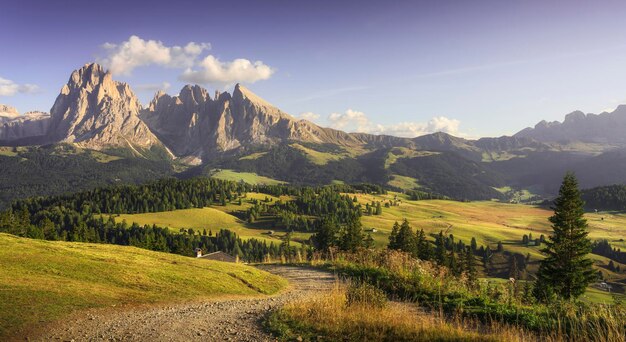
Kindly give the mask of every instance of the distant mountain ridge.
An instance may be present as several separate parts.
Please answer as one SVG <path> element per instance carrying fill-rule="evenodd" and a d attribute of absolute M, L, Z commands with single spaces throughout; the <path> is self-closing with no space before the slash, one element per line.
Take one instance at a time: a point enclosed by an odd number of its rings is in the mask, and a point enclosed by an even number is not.
<path fill-rule="evenodd" d="M 26 136 L 37 136 L 46 134 L 50 121 L 50 115 L 47 113 L 36 111 L 28 112 L 22 115 L 14 108 L 6 105 L 0 105 L 0 141 L 5 141 L 18 139 Z"/>
<path fill-rule="evenodd" d="M 615 111 L 598 115 L 575 112 L 566 116 L 564 122 L 541 122 L 514 135 L 492 138 L 466 139 L 439 132 L 412 138 L 346 132 L 319 126 L 309 121 L 297 119 L 264 100 L 242 85 L 237 84 L 232 92 L 215 92 L 212 96 L 207 89 L 197 85 L 185 85 L 176 96 L 158 91 L 147 107 L 143 107 L 128 84 L 113 80 L 112 75 L 95 62 L 73 71 L 48 114 L 36 113 L 21 115 L 12 107 L 0 105 L 0 146 L 25 146 L 55 144 L 72 144 L 81 150 L 93 150 L 109 153 L 114 157 L 96 155 L 104 162 L 120 163 L 117 159 L 131 157 L 162 161 L 186 175 L 204 174 L 214 168 L 242 170 L 294 183 L 315 184 L 367 182 L 386 185 L 394 189 L 427 191 L 460 199 L 502 199 L 519 189 L 529 189 L 540 194 L 553 194 L 563 172 L 570 170 L 578 172 L 583 186 L 594 186 L 626 182 L 626 106 L 620 106 Z M 12 170 L 19 170 L 21 166 L 18 159 L 11 159 Z M 83 154 L 84 165 L 92 165 L 88 154 Z M 7 154 L 18 153 L 24 158 L 29 157 L 16 149 Z M 154 174 L 164 174 L 160 164 Z M 44 163 L 48 159 L 32 153 Z M 108 165 L 99 165 L 99 169 L 106 170 Z M 45 172 L 46 166 L 42 166 L 37 172 Z"/>
<path fill-rule="evenodd" d="M 626 147 L 626 105 L 621 105 L 611 112 L 604 112 L 600 114 L 586 114 L 580 111 L 576 111 L 566 115 L 563 122 L 556 121 L 552 122 L 541 121 L 532 128 L 526 128 L 513 136 L 518 137 L 530 138 L 542 142 L 555 142 L 578 141 L 586 143 L 613 145 L 620 147 Z"/>

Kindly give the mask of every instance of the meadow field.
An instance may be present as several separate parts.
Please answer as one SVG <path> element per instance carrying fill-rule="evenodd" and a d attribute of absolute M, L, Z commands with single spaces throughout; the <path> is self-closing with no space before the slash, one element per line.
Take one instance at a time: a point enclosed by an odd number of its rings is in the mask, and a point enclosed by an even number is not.
<path fill-rule="evenodd" d="M 24 327 L 34 327 L 51 322 L 77 310 L 118 306 L 176 302 L 225 297 L 254 296 L 277 293 L 288 283 L 282 278 L 243 264 L 236 264 L 191 258 L 173 254 L 156 252 L 138 248 L 114 245 L 49 241 L 22 238 L 6 234 L 0 234 L 0 341 Z"/>

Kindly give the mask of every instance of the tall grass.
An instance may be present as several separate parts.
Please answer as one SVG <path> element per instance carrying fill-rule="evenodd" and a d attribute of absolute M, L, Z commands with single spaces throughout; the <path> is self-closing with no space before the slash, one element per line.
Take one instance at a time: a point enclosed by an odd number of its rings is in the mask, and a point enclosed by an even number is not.
<path fill-rule="evenodd" d="M 272 314 L 268 322 L 269 328 L 283 340 L 319 340 L 356 341 L 505 341 L 534 341 L 534 336 L 513 328 L 501 325 L 484 326 L 469 320 L 450 320 L 423 312 L 417 305 L 410 303 L 392 302 L 387 305 L 373 304 L 369 301 L 349 301 L 350 293 L 362 286 L 343 286 L 337 285 L 331 293 L 306 299 L 288 304 Z"/>
<path fill-rule="evenodd" d="M 587 304 L 579 302 L 556 301 L 547 305 L 535 303 L 530 300 L 523 300 L 519 284 L 508 282 L 496 284 L 483 281 L 471 281 L 464 275 L 457 277 L 453 275 L 444 267 L 440 267 L 433 263 L 416 259 L 407 254 L 395 251 L 376 251 L 364 250 L 357 253 L 332 253 L 328 259 L 313 257 L 311 265 L 331 269 L 351 279 L 367 282 L 381 289 L 391 298 L 418 304 L 429 312 L 431 316 L 452 322 L 456 321 L 458 326 L 466 326 L 470 321 L 478 324 L 475 330 L 484 331 L 486 327 L 493 327 L 485 331 L 497 331 L 501 333 L 503 329 L 509 334 L 517 333 L 518 339 L 528 339 L 531 335 L 540 341 L 626 341 L 626 310 L 620 305 Z M 501 327 L 512 327 L 507 329 Z"/>

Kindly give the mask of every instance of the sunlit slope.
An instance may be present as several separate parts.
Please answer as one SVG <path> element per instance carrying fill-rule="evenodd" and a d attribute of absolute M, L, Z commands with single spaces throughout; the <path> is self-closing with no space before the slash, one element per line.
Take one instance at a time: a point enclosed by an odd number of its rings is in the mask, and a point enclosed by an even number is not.
<path fill-rule="evenodd" d="M 274 293 L 286 286 L 286 281 L 281 278 L 245 265 L 212 261 L 150 251 L 133 247 L 99 244 L 58 242 L 27 239 L 0 233 L 0 340 L 15 333 L 24 327 L 37 326 L 60 318 L 76 310 L 114 305 L 185 301 L 226 296 L 250 296 Z"/>

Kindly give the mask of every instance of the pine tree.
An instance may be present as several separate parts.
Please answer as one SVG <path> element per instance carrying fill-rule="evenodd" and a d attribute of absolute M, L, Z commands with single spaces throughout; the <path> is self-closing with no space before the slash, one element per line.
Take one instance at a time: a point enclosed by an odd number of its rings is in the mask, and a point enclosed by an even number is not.
<path fill-rule="evenodd" d="M 398 249 L 397 238 L 399 232 L 400 226 L 397 221 L 396 221 L 393 226 L 392 230 L 389 237 L 388 249 Z"/>
<path fill-rule="evenodd" d="M 382 210 L 381 203 L 379 202 L 377 202 L 376 206 L 375 215 L 380 215 L 382 214 Z"/>
<path fill-rule="evenodd" d="M 357 250 L 357 248 L 362 247 L 363 243 L 363 239 L 362 226 L 360 220 L 357 218 L 353 218 L 347 223 L 342 231 L 340 238 L 340 244 L 342 249 L 347 251 L 351 251 L 353 252 Z"/>
<path fill-rule="evenodd" d="M 328 218 L 324 218 L 321 223 L 320 227 L 317 233 L 312 238 L 315 247 L 321 251 L 326 252 L 333 246 L 336 244 L 336 235 L 338 231 L 337 224 L 336 226 L 335 222 Z"/>
<path fill-rule="evenodd" d="M 447 265 L 447 259 L 445 243 L 445 239 L 442 232 L 441 232 L 436 236 L 435 247 L 435 260 L 440 266 L 444 266 Z"/>
<path fill-rule="evenodd" d="M 464 267 L 465 271 L 467 274 L 470 284 L 474 285 L 476 283 L 477 279 L 477 273 L 475 261 L 474 257 L 474 253 L 470 247 L 467 247 L 465 251 L 465 257 L 464 259 L 465 263 Z"/>
<path fill-rule="evenodd" d="M 541 251 L 547 256 L 541 262 L 537 277 L 537 283 L 535 287 L 535 294 L 537 299 L 545 301 L 551 297 L 552 293 L 565 299 L 577 298 L 584 293 L 587 286 L 596 279 L 596 274 L 592 268 L 592 261 L 586 257 L 591 251 L 591 244 L 587 236 L 587 221 L 583 218 L 584 212 L 583 203 L 576 178 L 571 172 L 565 176 L 553 209 L 555 214 L 549 219 L 552 224 L 553 233 L 546 242 L 546 248 Z"/>
<path fill-rule="evenodd" d="M 416 255 L 416 248 L 415 239 L 411 228 L 409 222 L 405 219 L 401 225 L 396 238 L 396 249 L 400 250 L 404 252 L 410 253 Z"/>
<path fill-rule="evenodd" d="M 431 260 L 433 252 L 430 243 L 426 240 L 426 236 L 424 230 L 420 229 L 419 231 L 416 231 L 416 239 L 417 257 L 423 260 Z"/>
<path fill-rule="evenodd" d="M 477 242 L 475 238 L 476 237 L 472 237 L 471 242 L 471 250 L 473 254 L 475 254 L 477 250 Z"/>
<path fill-rule="evenodd" d="M 509 278 L 518 279 L 520 278 L 520 273 L 518 265 L 517 258 L 515 255 L 512 255 L 510 259 L 509 270 Z"/>

